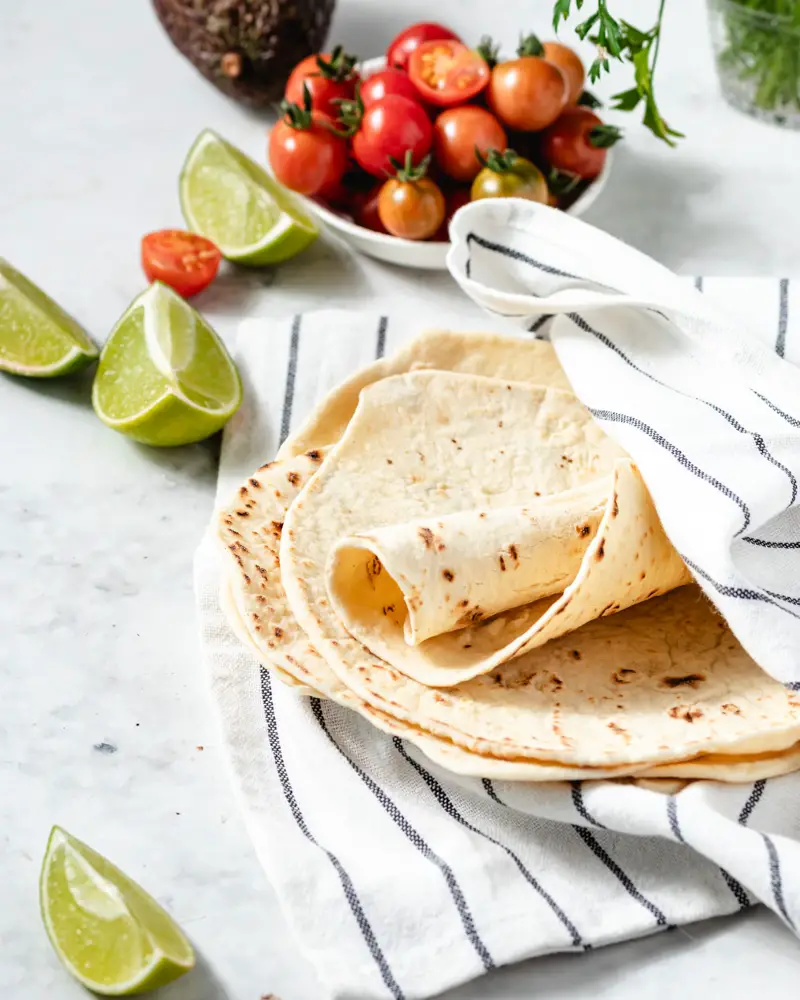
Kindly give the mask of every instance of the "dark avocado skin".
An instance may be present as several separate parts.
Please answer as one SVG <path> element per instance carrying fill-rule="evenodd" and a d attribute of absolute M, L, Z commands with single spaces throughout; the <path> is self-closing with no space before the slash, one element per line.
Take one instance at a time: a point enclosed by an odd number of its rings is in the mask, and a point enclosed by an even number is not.
<path fill-rule="evenodd" d="M 256 108 L 269 107 L 282 97 L 287 79 L 293 67 L 303 58 L 322 49 L 328 32 L 336 0 L 152 0 L 155 12 L 174 45 L 202 75 L 228 96 Z"/>

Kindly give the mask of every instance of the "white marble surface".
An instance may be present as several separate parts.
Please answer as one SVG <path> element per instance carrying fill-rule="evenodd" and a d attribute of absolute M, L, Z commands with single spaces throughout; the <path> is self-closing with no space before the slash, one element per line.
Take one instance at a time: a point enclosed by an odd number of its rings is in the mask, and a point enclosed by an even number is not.
<path fill-rule="evenodd" d="M 236 812 L 198 657 L 191 589 L 191 555 L 210 511 L 216 457 L 211 444 L 159 454 L 131 444 L 102 427 L 91 414 L 86 380 L 38 386 L 5 378 L 0 379 L 0 826 L 0 993 L 11 1000 L 82 996 L 58 966 L 41 929 L 35 882 L 49 827 L 56 821 L 105 852 L 165 902 L 193 938 L 202 957 L 198 971 L 163 993 L 174 1000 L 254 1000 L 271 990 L 285 1000 L 310 1000 L 323 994 L 311 970 L 293 946 Z M 144 0 L 42 0 L 2 6 L 3 57 L 0 61 L 0 251 L 44 286 L 101 338 L 141 286 L 137 244 L 143 231 L 181 223 L 176 194 L 177 172 L 193 136 L 210 125 L 258 157 L 263 150 L 265 122 L 222 99 L 171 50 Z M 800 135 L 772 130 L 728 110 L 716 92 L 700 0 L 669 0 L 659 85 L 666 114 L 690 136 L 678 152 L 665 150 L 631 123 L 611 184 L 589 218 L 687 274 L 791 274 L 800 268 L 796 183 Z M 576 958 L 546 958 L 509 969 L 450 994 L 452 1000 L 577 997 L 647 998 L 768 995 L 795 996 L 800 950 L 776 920 L 758 911 Z M 414 297 L 421 307 L 476 318 L 445 275 L 431 278 L 354 258 L 334 242 L 322 241 L 308 255 L 274 274 L 223 278 L 198 302 L 225 335 L 240 317 L 328 305 L 384 306 Z M 424 1 L 339 0 L 335 36 L 366 55 L 406 22 L 431 14 Z M 510 46 L 534 9 L 528 1 L 440 0 L 435 14 L 470 38 L 488 29 Z M 545 29 L 549 1 L 539 0 L 532 26 Z M 633 17 L 636 0 L 617 0 L 615 8 Z"/>

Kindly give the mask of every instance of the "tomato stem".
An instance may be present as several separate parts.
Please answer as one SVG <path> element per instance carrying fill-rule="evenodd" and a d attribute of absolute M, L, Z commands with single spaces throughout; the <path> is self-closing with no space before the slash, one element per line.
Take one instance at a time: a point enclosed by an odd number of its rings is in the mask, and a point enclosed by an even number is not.
<path fill-rule="evenodd" d="M 484 60 L 490 69 L 494 68 L 500 60 L 500 45 L 494 42 L 490 36 L 484 34 L 481 38 L 476 50 L 477 52 Z"/>
<path fill-rule="evenodd" d="M 321 55 L 317 57 L 316 62 L 320 76 L 337 82 L 341 82 L 351 79 L 354 74 L 354 67 L 358 60 L 357 56 L 345 53 L 341 45 L 337 45 L 333 50 L 328 60 Z"/>
<path fill-rule="evenodd" d="M 312 97 L 308 85 L 304 81 L 303 86 L 303 106 L 283 100 L 280 105 L 280 112 L 284 117 L 287 125 L 294 129 L 301 130 L 309 129 L 312 123 Z"/>
<path fill-rule="evenodd" d="M 522 57 L 530 56 L 541 57 L 544 53 L 544 47 L 536 35 L 532 33 L 526 36 L 521 36 L 519 45 L 517 49 L 517 56 Z"/>
<path fill-rule="evenodd" d="M 431 159 L 430 155 L 425 156 L 416 166 L 413 163 L 413 151 L 407 148 L 404 158 L 404 162 L 400 163 L 395 157 L 389 157 L 389 160 L 394 170 L 394 174 L 390 171 L 386 171 L 387 175 L 401 182 L 408 183 L 414 183 L 423 179 L 427 172 Z"/>

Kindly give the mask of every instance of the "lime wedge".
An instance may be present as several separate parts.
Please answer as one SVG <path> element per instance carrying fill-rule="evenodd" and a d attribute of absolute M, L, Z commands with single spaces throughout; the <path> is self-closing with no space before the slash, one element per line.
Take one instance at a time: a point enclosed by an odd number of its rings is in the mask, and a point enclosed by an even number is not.
<path fill-rule="evenodd" d="M 79 324 L 42 291 L 1 257 L 0 259 L 0 370 L 18 375 L 40 378 L 54 377 L 78 370 L 90 364 L 98 355 L 97 348 Z"/>
<path fill-rule="evenodd" d="M 175 446 L 199 441 L 218 431 L 239 408 L 242 398 L 242 387 L 238 372 L 224 345 L 211 328 L 187 302 L 165 285 L 156 282 L 130 304 L 112 332 L 102 351 L 93 386 L 92 401 L 96 413 L 106 425 L 142 443 L 157 446 Z"/>
<path fill-rule="evenodd" d="M 214 242 L 226 258 L 242 264 L 255 265 L 275 264 L 289 259 L 304 250 L 317 236 L 319 231 L 314 221 L 287 190 L 278 185 L 260 166 L 211 130 L 205 130 L 196 139 L 185 160 L 180 177 L 180 197 L 183 214 L 189 227 Z"/>
<path fill-rule="evenodd" d="M 40 904 L 46 931 L 59 958 L 71 974 L 88 989 L 106 996 L 121 996 L 142 992 L 168 983 L 190 970 L 195 962 L 191 945 L 178 926 L 157 902 L 110 862 L 56 825 L 51 833 L 40 875 Z"/>

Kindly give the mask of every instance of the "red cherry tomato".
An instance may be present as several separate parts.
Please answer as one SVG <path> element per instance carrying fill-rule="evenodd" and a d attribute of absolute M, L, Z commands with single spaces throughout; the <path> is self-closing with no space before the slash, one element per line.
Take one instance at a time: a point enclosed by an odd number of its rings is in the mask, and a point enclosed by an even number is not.
<path fill-rule="evenodd" d="M 599 117 L 586 107 L 570 107 L 550 126 L 542 133 L 542 151 L 549 167 L 587 179 L 595 178 L 603 168 L 608 148 L 620 138 L 620 131 L 612 126 L 605 125 Z"/>
<path fill-rule="evenodd" d="M 360 96 L 365 109 L 390 94 L 396 94 L 417 102 L 419 101 L 419 96 L 407 73 L 401 70 L 391 68 L 387 68 L 372 75 L 362 82 L 360 89 Z"/>
<path fill-rule="evenodd" d="M 302 106 L 304 102 L 304 86 L 307 86 L 311 95 L 312 109 L 329 115 L 334 118 L 338 115 L 338 100 L 352 100 L 359 77 L 354 69 L 355 57 L 347 55 L 340 47 L 336 47 L 331 54 L 312 55 L 299 62 L 290 75 L 286 86 L 285 101 Z"/>
<path fill-rule="evenodd" d="M 211 241 L 197 234 L 176 230 L 163 230 L 144 235 L 141 245 L 141 259 L 143 270 L 149 282 L 160 281 L 168 285 L 185 298 L 195 295 L 208 286 L 216 276 L 222 256 L 220 250 Z"/>
<path fill-rule="evenodd" d="M 382 186 L 378 201 L 379 217 L 390 234 L 401 238 L 415 240 L 424 240 L 434 235 L 441 225 L 445 212 L 445 199 L 437 185 L 426 176 L 418 180 L 405 180 L 398 178 L 387 180 Z"/>
<path fill-rule="evenodd" d="M 488 90 L 488 104 L 500 120 L 511 128 L 523 131 L 537 131 L 552 123 L 566 106 L 569 92 L 567 80 L 560 67 L 540 57 L 527 55 L 498 65 L 493 69 Z"/>
<path fill-rule="evenodd" d="M 409 77 L 424 101 L 439 106 L 448 106 L 465 103 L 481 92 L 489 83 L 491 72 L 485 60 L 477 53 L 457 41 L 447 40 L 434 40 L 420 44 L 412 53 L 409 62 Z"/>
<path fill-rule="evenodd" d="M 433 127 L 425 111 L 419 103 L 396 94 L 390 94 L 369 107 L 364 113 L 361 124 L 352 141 L 352 152 L 358 164 L 369 173 L 377 177 L 384 177 L 394 170 L 389 158 L 402 162 L 410 149 L 414 162 L 419 162 L 432 148 Z"/>
<path fill-rule="evenodd" d="M 410 26 L 396 36 L 388 48 L 386 56 L 388 66 L 406 69 L 410 55 L 423 42 L 440 39 L 460 40 L 451 30 L 438 23 L 428 22 L 422 22 Z"/>
<path fill-rule="evenodd" d="M 567 105 L 575 104 L 583 92 L 585 79 L 585 71 L 582 61 L 575 51 L 569 47 L 555 41 L 543 42 L 544 58 L 561 69 L 567 81 L 568 87 Z"/>
<path fill-rule="evenodd" d="M 448 108 L 438 116 L 434 124 L 434 158 L 441 170 L 452 179 L 463 182 L 472 181 L 482 169 L 476 154 L 476 147 L 484 157 L 490 149 L 505 149 L 508 144 L 506 134 L 495 116 L 483 107 L 471 106 Z"/>
<path fill-rule="evenodd" d="M 276 179 L 286 187 L 301 194 L 325 198 L 334 193 L 348 166 L 348 151 L 346 141 L 330 130 L 334 123 L 329 117 L 319 112 L 308 112 L 288 104 L 287 115 L 275 125 L 269 137 L 268 150 L 269 160 Z"/>

